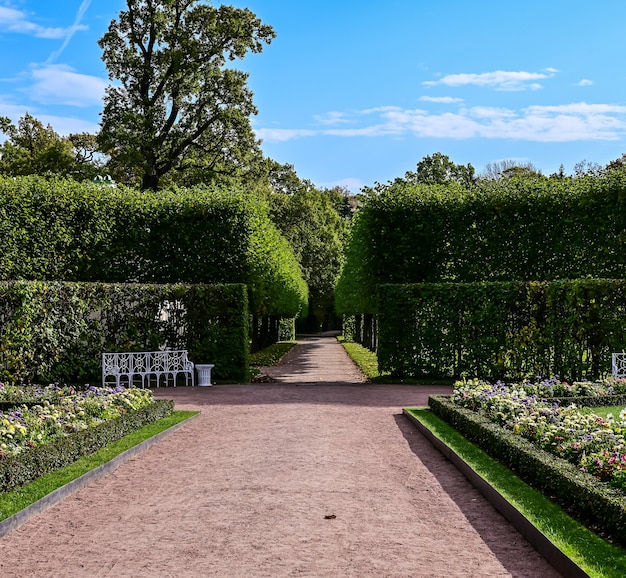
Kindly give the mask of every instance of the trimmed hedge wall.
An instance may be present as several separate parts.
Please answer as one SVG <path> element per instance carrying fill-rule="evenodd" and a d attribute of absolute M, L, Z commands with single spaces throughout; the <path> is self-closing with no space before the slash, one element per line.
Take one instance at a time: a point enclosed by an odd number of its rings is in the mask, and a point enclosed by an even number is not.
<path fill-rule="evenodd" d="M 90 454 L 148 424 L 168 416 L 172 413 L 175 403 L 171 400 L 157 400 L 149 406 L 129 412 L 115 419 L 101 423 L 97 426 L 56 438 L 53 443 L 38 446 L 0 461 L 0 492 L 5 492 L 28 483 L 45 474 L 75 462 L 79 458 Z"/>
<path fill-rule="evenodd" d="M 296 259 L 287 241 L 272 223 L 266 202 L 257 196 L 236 189 L 220 190 L 203 187 L 142 192 L 124 187 L 112 188 L 69 180 L 34 177 L 11 178 L 0 175 L 0 279 L 9 280 L 16 279 L 124 283 L 246 284 L 249 289 L 249 309 L 253 314 L 295 317 L 308 306 L 308 291 Z"/>
<path fill-rule="evenodd" d="M 196 363 L 213 363 L 215 379 L 242 381 L 247 379 L 249 351 L 249 329 L 248 294 L 245 285 L 157 285 L 17 281 L 0 283 L 0 352 L 4 367 L 0 372 L 0 379 L 19 382 L 49 383 L 55 381 L 70 383 L 101 382 L 101 353 L 107 351 L 154 351 L 162 348 L 188 349 L 190 359 Z"/>
<path fill-rule="evenodd" d="M 580 471 L 573 465 L 533 446 L 531 442 L 502 428 L 474 412 L 459 407 L 447 396 L 430 396 L 429 406 L 433 413 L 451 425 L 470 441 L 514 472 L 530 485 L 548 496 L 581 522 L 602 535 L 608 536 L 622 545 L 626 545 L 626 496 L 621 492 Z"/>
<path fill-rule="evenodd" d="M 626 264 L 626 168 L 597 176 L 589 175 L 576 178 L 508 178 L 497 181 L 484 181 L 471 188 L 464 188 L 459 185 L 426 185 L 399 183 L 381 186 L 366 196 L 355 217 L 342 274 L 337 284 L 337 309 L 342 315 L 377 313 L 376 289 L 379 284 L 548 280 L 585 278 L 623 278 Z"/>
<path fill-rule="evenodd" d="M 610 353 L 626 349 L 626 280 L 581 279 L 549 282 L 431 283 L 404 285 L 383 285 L 379 288 L 378 355 L 380 371 L 399 376 L 428 377 L 438 378 L 467 376 L 489 378 L 515 379 L 539 375 L 544 376 L 557 375 L 569 381 L 598 377 L 610 371 Z"/>

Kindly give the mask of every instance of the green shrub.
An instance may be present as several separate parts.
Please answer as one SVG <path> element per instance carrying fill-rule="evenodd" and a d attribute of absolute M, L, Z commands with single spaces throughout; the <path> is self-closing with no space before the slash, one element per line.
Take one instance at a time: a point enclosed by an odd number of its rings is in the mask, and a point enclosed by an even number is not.
<path fill-rule="evenodd" d="M 222 190 L 205 187 L 165 190 L 156 192 L 135 190 L 124 187 L 110 188 L 69 180 L 34 177 L 11 178 L 0 176 L 0 279 L 9 280 L 17 279 L 120 283 L 167 284 L 244 284 L 249 288 L 249 309 L 253 314 L 294 317 L 307 307 L 308 290 L 291 247 L 270 220 L 268 205 L 257 196 L 236 189 Z"/>
<path fill-rule="evenodd" d="M 626 224 L 626 170 L 616 170 L 597 176 L 590 175 L 573 179 L 531 178 L 512 178 L 482 182 L 477 186 L 411 184 L 404 182 L 382 185 L 365 197 L 354 220 L 342 274 L 337 284 L 337 307 L 341 314 L 377 313 L 376 288 L 380 284 L 548 280 L 585 278 L 622 278 L 626 262 L 624 248 Z"/>

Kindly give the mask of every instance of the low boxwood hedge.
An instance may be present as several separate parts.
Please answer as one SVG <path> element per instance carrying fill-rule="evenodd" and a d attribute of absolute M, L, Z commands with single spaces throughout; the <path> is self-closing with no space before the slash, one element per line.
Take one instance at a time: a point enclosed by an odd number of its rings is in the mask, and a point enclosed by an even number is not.
<path fill-rule="evenodd" d="M 574 517 L 600 535 L 626 546 L 626 497 L 624 493 L 578 470 L 575 466 L 536 447 L 529 441 L 506 430 L 475 412 L 460 407 L 454 403 L 450 396 L 429 396 L 429 406 L 433 413 L 451 425 L 470 441 L 510 469 L 526 482 L 560 505 Z"/>
<path fill-rule="evenodd" d="M 602 395 L 596 396 L 574 397 L 545 398 L 548 400 L 546 401 L 557 403 L 562 406 L 566 406 L 573 404 L 579 407 L 590 407 L 613 406 L 618 406 L 622 405 L 626 408 L 626 394 L 618 394 L 616 395 Z"/>
<path fill-rule="evenodd" d="M 117 440 L 147 424 L 158 420 L 171 414 L 174 407 L 173 400 L 157 400 L 149 406 L 123 414 L 119 417 L 82 431 L 76 431 L 55 439 L 53 443 L 41 445 L 7 458 L 0 460 L 0 492 L 4 492 L 32 481 L 42 475 L 72 463 L 82 456 L 88 455 L 102 448 L 111 442 Z"/>
<path fill-rule="evenodd" d="M 0 401 L 0 412 L 4 413 L 9 412 L 19 406 L 25 406 L 29 408 L 33 406 L 41 403 L 41 400 L 29 400 L 27 401 Z"/>

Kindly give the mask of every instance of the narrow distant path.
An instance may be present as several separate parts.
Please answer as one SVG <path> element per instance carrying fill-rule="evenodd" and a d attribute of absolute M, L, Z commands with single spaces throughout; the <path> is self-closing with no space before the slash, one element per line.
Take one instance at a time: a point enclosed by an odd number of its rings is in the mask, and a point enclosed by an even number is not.
<path fill-rule="evenodd" d="M 415 429 L 400 413 L 403 406 L 425 404 L 429 393 L 450 391 L 444 387 L 367 384 L 335 338 L 324 337 L 305 338 L 271 374 L 278 383 L 168 389 L 156 390 L 156 396 L 174 398 L 179 408 L 200 408 L 202 416 L 118 469 L 35 518 L 0 540 L 0 574 L 3 578 L 52 576 L 175 577 L 387 577 L 555 577 L 555 572 Z"/>
<path fill-rule="evenodd" d="M 309 384 L 331 383 L 338 384 L 360 384 L 366 382 L 366 378 L 350 358 L 341 344 L 331 336 L 320 335 L 301 340 L 298 345 L 285 355 L 280 364 L 270 367 L 263 368 L 263 373 L 282 383 Z"/>

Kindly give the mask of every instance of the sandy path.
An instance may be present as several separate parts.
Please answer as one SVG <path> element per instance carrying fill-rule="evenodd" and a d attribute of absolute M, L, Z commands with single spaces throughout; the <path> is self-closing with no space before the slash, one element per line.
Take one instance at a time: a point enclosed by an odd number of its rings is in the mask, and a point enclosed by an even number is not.
<path fill-rule="evenodd" d="M 0 539 L 0 577 L 97 576 L 340 577 L 344 576 L 407 577 L 557 576 L 552 569 L 401 415 L 402 406 L 424 404 L 429 392 L 446 388 L 355 384 L 361 377 L 334 338 L 313 338 L 298 346 L 281 367 L 271 369 L 279 383 L 157 390 L 157 396 L 176 398 L 178 408 L 201 408 L 202 415 L 149 450 Z"/>

